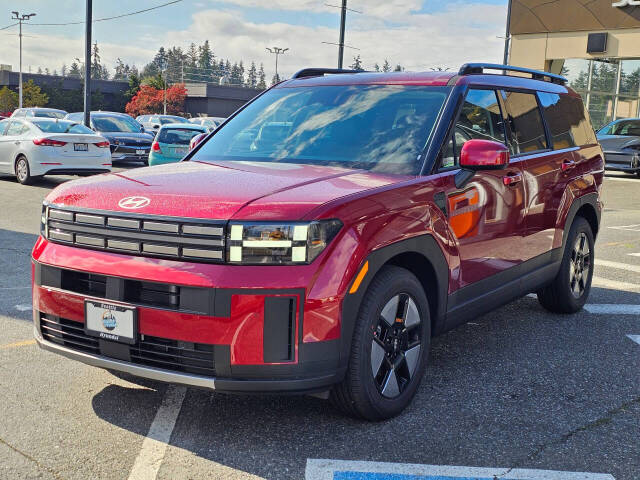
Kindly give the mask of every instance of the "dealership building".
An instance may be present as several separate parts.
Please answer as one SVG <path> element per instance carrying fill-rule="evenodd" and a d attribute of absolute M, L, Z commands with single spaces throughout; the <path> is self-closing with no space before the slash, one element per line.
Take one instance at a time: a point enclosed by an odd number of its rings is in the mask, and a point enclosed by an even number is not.
<path fill-rule="evenodd" d="M 511 16 L 509 26 L 511 42 L 508 62 L 512 65 L 544 70 L 563 75 L 568 78 L 570 86 L 581 94 L 590 113 L 594 126 L 598 127 L 618 118 L 640 117 L 640 0 L 511 0 Z"/>

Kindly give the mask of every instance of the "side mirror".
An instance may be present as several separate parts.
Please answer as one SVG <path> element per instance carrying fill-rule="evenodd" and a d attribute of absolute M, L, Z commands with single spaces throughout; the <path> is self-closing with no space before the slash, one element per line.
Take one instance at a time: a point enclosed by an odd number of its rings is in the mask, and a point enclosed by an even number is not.
<path fill-rule="evenodd" d="M 154 124 L 152 128 L 155 130 L 158 130 L 160 127 L 160 125 L 158 124 Z"/>
<path fill-rule="evenodd" d="M 464 169 L 474 170 L 501 169 L 508 165 L 510 156 L 508 148 L 502 143 L 494 141 L 478 139 L 472 139 L 463 144 L 460 156 L 460 167 Z"/>

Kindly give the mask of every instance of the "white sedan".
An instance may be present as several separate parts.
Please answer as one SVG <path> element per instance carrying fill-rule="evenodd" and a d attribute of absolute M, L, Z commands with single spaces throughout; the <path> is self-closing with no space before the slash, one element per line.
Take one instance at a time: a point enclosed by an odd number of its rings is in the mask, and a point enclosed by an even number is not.
<path fill-rule="evenodd" d="M 46 118 L 20 119 L 11 118 L 0 121 L 0 174 L 8 174 L 15 175 L 20 183 L 29 184 L 36 178 L 45 175 L 86 175 L 111 171 L 112 165 L 109 141 L 83 125 L 72 121 Z"/>

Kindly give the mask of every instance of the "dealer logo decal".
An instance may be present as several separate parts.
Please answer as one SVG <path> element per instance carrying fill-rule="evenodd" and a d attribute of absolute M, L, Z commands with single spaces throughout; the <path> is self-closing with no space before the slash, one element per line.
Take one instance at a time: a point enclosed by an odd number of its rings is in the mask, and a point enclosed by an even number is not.
<path fill-rule="evenodd" d="M 119 207 L 126 209 L 137 209 L 142 208 L 150 204 L 150 200 L 146 197 L 138 196 L 132 196 L 126 197 L 121 199 L 118 203 Z"/>

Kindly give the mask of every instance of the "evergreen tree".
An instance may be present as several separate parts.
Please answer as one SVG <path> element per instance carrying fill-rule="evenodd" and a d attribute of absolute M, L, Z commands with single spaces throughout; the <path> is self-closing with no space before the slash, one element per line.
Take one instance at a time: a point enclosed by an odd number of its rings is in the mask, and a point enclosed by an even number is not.
<path fill-rule="evenodd" d="M 41 107 L 46 105 L 49 99 L 48 95 L 42 92 L 40 87 L 34 83 L 32 79 L 23 84 L 23 107 Z"/>
<path fill-rule="evenodd" d="M 378 63 L 375 63 L 374 66 L 374 71 L 376 72 L 380 72 L 380 67 Z"/>
<path fill-rule="evenodd" d="M 71 65 L 68 75 L 72 77 L 80 77 L 82 76 L 82 72 L 79 65 L 79 62 L 75 61 L 74 60 Z"/>
<path fill-rule="evenodd" d="M 136 67 L 134 66 L 131 70 L 128 80 L 129 84 L 129 89 L 123 94 L 127 102 L 131 100 L 138 92 L 140 88 L 141 81 Z"/>
<path fill-rule="evenodd" d="M 212 70 L 214 59 L 214 55 L 210 47 L 209 41 L 205 39 L 205 42 L 198 49 L 198 67 L 202 70 L 204 75 L 208 75 L 212 74 Z"/>
<path fill-rule="evenodd" d="M 43 74 L 43 72 L 41 67 L 38 67 L 37 74 Z"/>
<path fill-rule="evenodd" d="M 231 67 L 230 82 L 233 85 L 242 85 L 243 81 L 240 71 L 241 71 L 239 65 L 236 63 Z"/>
<path fill-rule="evenodd" d="M 58 76 L 58 73 L 56 69 L 54 69 L 53 74 L 53 76 Z"/>
<path fill-rule="evenodd" d="M 281 80 L 279 74 L 276 73 L 272 78 L 271 83 L 272 86 L 280 82 Z"/>
<path fill-rule="evenodd" d="M 382 67 L 382 71 L 385 72 L 390 72 L 391 70 L 391 66 L 388 60 L 386 58 L 385 60 Z"/>
<path fill-rule="evenodd" d="M 252 61 L 248 72 L 246 86 L 250 88 L 256 88 L 257 86 L 257 71 L 256 66 L 254 61 Z"/>
<path fill-rule="evenodd" d="M 44 74 L 46 75 L 50 75 L 50 70 L 46 67 L 44 70 Z"/>
<path fill-rule="evenodd" d="M 402 72 L 404 70 L 402 66 L 399 64 L 397 64 L 394 69 L 395 72 Z"/>
<path fill-rule="evenodd" d="M 61 76 L 66 78 L 68 71 L 66 64 L 63 63 L 61 69 Z"/>
<path fill-rule="evenodd" d="M 266 83 L 266 77 L 263 64 L 261 62 L 260 67 L 258 74 L 258 79 L 257 88 L 263 90 L 267 88 Z"/>
<path fill-rule="evenodd" d="M 361 57 L 358 53 L 358 55 L 353 57 L 353 62 L 350 66 L 351 69 L 360 71 L 363 70 L 361 58 Z"/>

